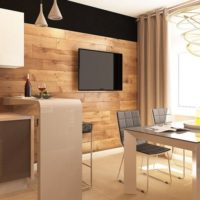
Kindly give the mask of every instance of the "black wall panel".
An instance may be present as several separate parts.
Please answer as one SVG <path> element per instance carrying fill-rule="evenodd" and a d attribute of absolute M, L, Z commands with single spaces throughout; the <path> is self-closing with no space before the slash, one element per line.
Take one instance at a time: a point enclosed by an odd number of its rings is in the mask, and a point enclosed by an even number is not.
<path fill-rule="evenodd" d="M 103 10 L 64 0 L 58 0 L 59 7 L 62 13 L 64 19 L 60 21 L 52 21 L 47 18 L 49 12 L 53 3 L 53 0 L 43 0 L 45 17 L 46 17 L 49 26 L 52 27 L 81 32 L 87 33 L 109 37 L 128 40 L 133 41 L 137 41 L 137 23 L 135 18 L 130 17 Z M 37 17 L 39 12 L 39 8 L 40 0 L 0 0 L 0 8 L 5 8 L 18 11 L 21 11 L 25 13 L 25 23 L 34 23 Z"/>

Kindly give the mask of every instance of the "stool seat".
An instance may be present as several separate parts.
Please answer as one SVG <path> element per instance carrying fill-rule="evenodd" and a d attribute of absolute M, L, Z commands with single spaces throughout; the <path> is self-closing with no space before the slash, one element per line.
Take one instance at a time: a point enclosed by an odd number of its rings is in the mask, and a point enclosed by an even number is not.
<path fill-rule="evenodd" d="M 84 122 L 82 124 L 82 133 L 88 133 L 92 132 L 92 123 Z"/>

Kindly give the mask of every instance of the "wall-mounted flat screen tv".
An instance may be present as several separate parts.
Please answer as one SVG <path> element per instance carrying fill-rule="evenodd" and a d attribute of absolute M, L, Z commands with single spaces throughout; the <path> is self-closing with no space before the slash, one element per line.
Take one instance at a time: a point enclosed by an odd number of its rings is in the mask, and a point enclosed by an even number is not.
<path fill-rule="evenodd" d="M 86 49 L 79 49 L 78 52 L 78 90 L 85 91 L 113 91 L 122 90 L 123 86 L 122 73 L 123 69 L 122 68 L 122 54 L 116 53 L 107 52 L 90 50 Z"/>

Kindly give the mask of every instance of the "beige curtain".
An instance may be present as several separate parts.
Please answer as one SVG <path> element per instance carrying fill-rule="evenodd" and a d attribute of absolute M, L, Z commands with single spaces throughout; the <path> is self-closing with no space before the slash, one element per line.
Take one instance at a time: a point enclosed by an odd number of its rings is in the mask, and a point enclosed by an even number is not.
<path fill-rule="evenodd" d="M 152 108 L 159 107 L 167 107 L 167 72 L 167 30 L 166 11 L 156 11 L 152 16 L 152 14 L 140 16 L 138 20 L 138 59 L 139 81 L 139 105 L 142 125 L 148 125 L 153 123 L 152 112 Z"/>

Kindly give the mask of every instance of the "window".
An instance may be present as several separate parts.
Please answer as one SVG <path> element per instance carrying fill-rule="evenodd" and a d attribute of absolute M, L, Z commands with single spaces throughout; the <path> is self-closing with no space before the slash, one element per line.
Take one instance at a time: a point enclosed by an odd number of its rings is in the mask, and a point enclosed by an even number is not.
<path fill-rule="evenodd" d="M 169 90 L 169 100 L 171 107 L 171 111 L 173 114 L 190 115 L 195 115 L 196 107 L 200 107 L 200 57 L 195 56 L 188 52 L 186 48 L 187 44 L 182 36 L 182 32 L 177 28 L 175 24 L 169 23 L 169 67 L 170 65 L 169 72 L 170 81 Z"/>
<path fill-rule="evenodd" d="M 193 108 L 194 107 L 198 107 L 200 104 L 200 58 L 192 55 L 188 53 L 180 53 L 178 57 L 178 106 L 183 107 L 189 107 Z"/>

